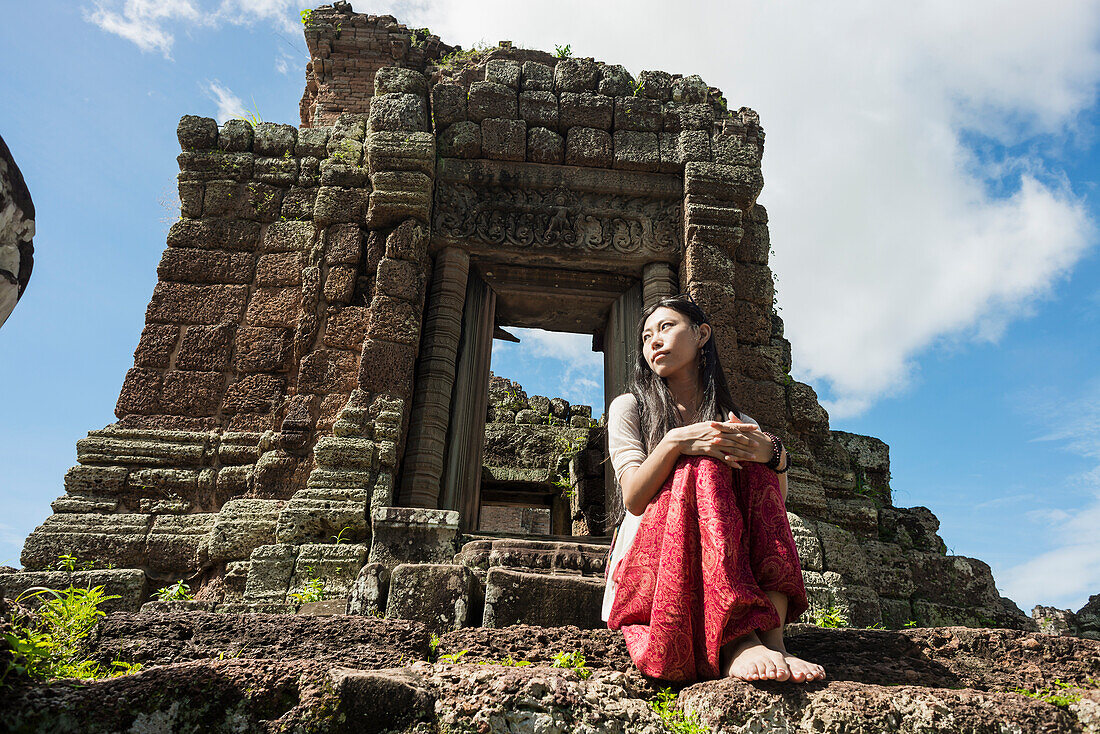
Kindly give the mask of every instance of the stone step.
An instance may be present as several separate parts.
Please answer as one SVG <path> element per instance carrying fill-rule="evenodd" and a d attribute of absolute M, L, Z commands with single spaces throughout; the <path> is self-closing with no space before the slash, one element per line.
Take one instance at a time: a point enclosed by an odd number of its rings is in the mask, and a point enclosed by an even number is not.
<path fill-rule="evenodd" d="M 570 540 L 546 540 L 499 538 L 484 538 L 466 542 L 455 557 L 455 562 L 470 567 L 481 576 L 491 568 L 498 567 L 511 568 L 536 573 L 575 574 L 603 578 L 610 546 L 599 542 L 581 542 Z"/>

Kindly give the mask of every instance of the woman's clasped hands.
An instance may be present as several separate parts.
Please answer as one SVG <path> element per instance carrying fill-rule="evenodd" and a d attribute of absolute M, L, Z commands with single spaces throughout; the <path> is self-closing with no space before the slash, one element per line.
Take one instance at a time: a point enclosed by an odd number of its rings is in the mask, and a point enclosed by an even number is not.
<path fill-rule="evenodd" d="M 741 463 L 746 461 L 762 463 L 766 463 L 773 458 L 773 447 L 771 441 L 762 433 L 757 425 L 742 422 L 730 411 L 728 421 L 705 421 L 679 427 L 669 431 L 669 438 L 676 442 L 681 454 L 710 456 L 734 468 L 741 469 Z"/>

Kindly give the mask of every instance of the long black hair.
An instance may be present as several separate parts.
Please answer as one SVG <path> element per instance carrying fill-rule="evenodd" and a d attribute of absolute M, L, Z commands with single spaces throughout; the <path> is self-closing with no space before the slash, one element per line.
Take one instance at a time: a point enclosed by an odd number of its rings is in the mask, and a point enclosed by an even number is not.
<path fill-rule="evenodd" d="M 710 324 L 710 320 L 704 311 L 686 295 L 676 295 L 661 299 L 644 310 L 638 325 L 636 341 L 637 357 L 629 389 L 636 399 L 639 413 L 640 426 L 648 453 L 655 447 L 668 431 L 682 423 L 665 379 L 658 376 L 645 359 L 642 346 L 642 333 L 646 321 L 656 309 L 663 307 L 677 311 L 688 318 L 696 332 L 702 324 Z M 713 326 L 711 324 L 711 335 L 702 348 L 699 369 L 699 379 L 703 397 L 691 422 L 714 420 L 727 420 L 729 410 L 740 416 L 741 412 L 732 398 L 724 372 L 719 360 Z"/>

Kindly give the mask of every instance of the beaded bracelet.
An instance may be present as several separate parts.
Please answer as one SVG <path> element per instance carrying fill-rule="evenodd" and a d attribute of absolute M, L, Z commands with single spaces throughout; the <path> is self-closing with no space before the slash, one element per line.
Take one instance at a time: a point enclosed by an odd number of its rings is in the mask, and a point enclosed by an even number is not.
<path fill-rule="evenodd" d="M 764 435 L 768 437 L 772 445 L 773 451 L 773 458 L 764 465 L 778 474 L 786 473 L 790 466 L 790 460 L 789 453 L 784 468 L 779 469 L 780 458 L 783 452 L 783 445 L 781 440 L 773 434 L 766 431 L 761 431 Z"/>

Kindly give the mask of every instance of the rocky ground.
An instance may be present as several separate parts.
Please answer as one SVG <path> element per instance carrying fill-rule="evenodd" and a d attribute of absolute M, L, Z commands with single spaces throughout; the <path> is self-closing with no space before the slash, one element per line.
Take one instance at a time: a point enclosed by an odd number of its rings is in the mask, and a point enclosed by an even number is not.
<path fill-rule="evenodd" d="M 619 632 L 518 626 L 501 629 L 470 628 L 444 634 L 435 648 L 427 630 L 417 623 L 353 616 L 231 615 L 190 612 L 157 614 L 115 613 L 104 619 L 90 641 L 89 656 L 103 662 L 119 659 L 145 664 L 139 673 L 91 683 L 67 681 L 0 689 L 0 730 L 23 732 L 479 732 L 692 732 L 679 716 L 660 715 L 651 705 L 660 688 L 634 671 Z M 895 631 L 795 627 L 790 631 L 790 650 L 827 666 L 829 680 L 808 685 L 722 681 L 695 683 L 680 690 L 674 708 L 692 713 L 713 733 L 782 732 L 1100 732 L 1100 641 L 997 629 L 942 628 Z M 551 666 L 555 655 L 577 651 L 585 655 L 586 671 Z"/>

